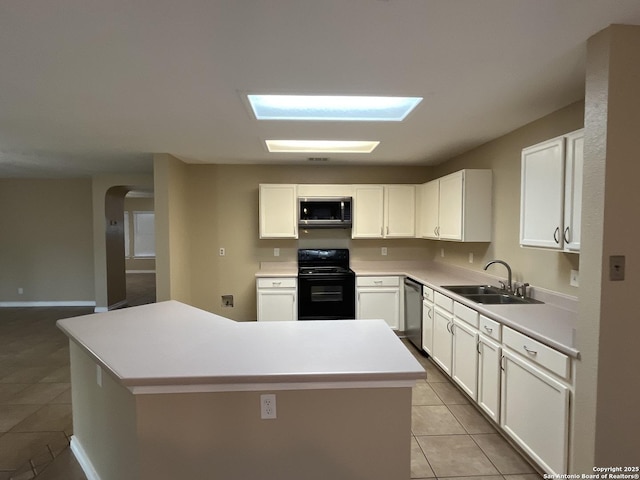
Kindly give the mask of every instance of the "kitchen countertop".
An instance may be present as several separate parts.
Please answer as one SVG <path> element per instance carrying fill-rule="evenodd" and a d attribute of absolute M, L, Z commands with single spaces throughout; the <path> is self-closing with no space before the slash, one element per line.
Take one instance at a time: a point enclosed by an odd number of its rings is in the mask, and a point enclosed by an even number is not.
<path fill-rule="evenodd" d="M 533 297 L 546 302 L 542 304 L 508 305 L 490 305 L 478 304 L 442 287 L 448 285 L 490 284 L 497 285 L 497 277 L 457 267 L 451 267 L 436 263 L 394 262 L 354 262 L 351 267 L 359 276 L 385 275 L 400 275 L 409 277 L 477 311 L 482 314 L 575 358 L 579 358 L 579 352 L 575 346 L 575 338 L 577 322 L 576 301 L 573 297 L 569 297 L 533 287 Z"/>
<path fill-rule="evenodd" d="M 449 285 L 490 284 L 496 285 L 499 277 L 458 267 L 431 262 L 385 261 L 351 261 L 351 267 L 358 276 L 389 275 L 407 276 L 474 309 L 482 314 L 575 358 L 579 357 L 580 353 L 576 347 L 577 302 L 575 298 L 550 292 L 534 286 L 530 290 L 535 298 L 545 302 L 541 304 L 513 305 L 488 305 L 478 304 L 447 290 L 442 286 Z M 285 276 L 292 277 L 297 276 L 297 266 L 295 262 L 264 262 L 255 277 Z"/>
<path fill-rule="evenodd" d="M 290 388 L 309 388 L 319 384 L 345 387 L 397 382 L 410 384 L 426 376 L 424 370 L 384 321 L 374 321 L 238 322 L 174 301 L 153 304 L 59 320 L 57 326 L 118 381 L 136 393 L 151 392 L 147 387 L 173 386 L 175 391 L 192 391 L 239 390 L 286 384 L 296 384 Z"/>

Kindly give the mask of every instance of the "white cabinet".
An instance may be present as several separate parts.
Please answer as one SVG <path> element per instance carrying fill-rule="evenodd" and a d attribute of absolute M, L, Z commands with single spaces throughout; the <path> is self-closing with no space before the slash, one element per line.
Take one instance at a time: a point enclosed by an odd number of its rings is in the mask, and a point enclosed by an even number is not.
<path fill-rule="evenodd" d="M 435 303 L 433 329 L 433 339 L 432 358 L 441 368 L 446 374 L 451 375 L 452 365 L 453 331 L 453 301 L 449 298 L 437 292 L 435 294 Z"/>
<path fill-rule="evenodd" d="M 457 318 L 454 318 L 453 331 L 453 341 L 452 378 L 472 400 L 477 400 L 477 381 L 478 359 L 477 346 L 478 332 L 467 324 Z"/>
<path fill-rule="evenodd" d="M 382 277 L 356 277 L 357 308 L 356 319 L 383 319 L 391 328 L 396 330 L 400 328 L 401 310 L 401 281 L 400 277 L 394 276 L 386 276 Z"/>
<path fill-rule="evenodd" d="M 432 355 L 433 343 L 434 315 L 434 290 L 428 287 L 423 286 L 422 334 L 422 341 L 423 349 L 427 354 Z"/>
<path fill-rule="evenodd" d="M 580 252 L 581 213 L 582 207 L 582 187 L 584 156 L 584 129 L 571 133 L 566 136 L 565 184 L 564 201 L 564 228 L 563 233 L 564 249 L 567 251 L 576 252 Z"/>
<path fill-rule="evenodd" d="M 419 221 L 420 237 L 427 238 L 438 239 L 438 233 L 437 233 L 439 222 L 439 180 L 434 180 L 419 186 Z"/>
<path fill-rule="evenodd" d="M 445 176 L 420 186 L 420 210 L 419 214 L 420 228 L 420 236 L 424 238 L 468 242 L 491 242 L 492 222 L 492 170 L 480 170 L 466 169 Z"/>
<path fill-rule="evenodd" d="M 382 186 L 378 185 L 359 185 L 354 187 L 352 237 L 355 238 L 382 238 L 383 233 L 384 215 L 384 190 Z"/>
<path fill-rule="evenodd" d="M 389 185 L 385 187 L 385 203 L 384 213 L 385 221 L 384 238 L 415 238 L 415 185 Z"/>
<path fill-rule="evenodd" d="M 259 187 L 259 230 L 260 238 L 298 238 L 297 221 L 297 200 L 296 185 L 288 184 L 261 184 Z"/>
<path fill-rule="evenodd" d="M 297 296 L 296 292 L 297 282 L 297 278 L 287 277 L 266 277 L 257 279 L 257 321 L 290 321 L 297 320 Z"/>
<path fill-rule="evenodd" d="M 453 309 L 454 317 L 452 331 L 452 378 L 473 400 L 477 400 L 477 380 L 478 360 L 477 345 L 478 333 L 477 329 L 478 323 L 478 313 L 472 309 L 455 301 Z"/>
<path fill-rule="evenodd" d="M 569 425 L 569 403 L 570 391 L 568 385 L 556 376 L 554 371 L 568 376 L 569 371 L 563 367 L 569 363 L 563 360 L 564 355 L 506 327 L 502 335 L 504 340 L 501 406 L 501 426 L 506 433 L 550 474 L 566 474 L 567 464 Z"/>
<path fill-rule="evenodd" d="M 580 225 L 582 186 L 583 146 L 583 129 L 575 132 L 549 140 L 522 150 L 520 241 L 522 246 L 539 247 L 578 252 L 580 248 Z"/>
<path fill-rule="evenodd" d="M 501 359 L 500 328 L 500 324 L 483 316 L 480 316 L 480 334 L 478 338 L 478 386 L 477 405 L 494 421 L 499 424 L 500 414 L 500 387 L 501 369 L 500 365 Z"/>
<path fill-rule="evenodd" d="M 355 185 L 354 189 L 352 238 L 415 238 L 415 185 Z"/>

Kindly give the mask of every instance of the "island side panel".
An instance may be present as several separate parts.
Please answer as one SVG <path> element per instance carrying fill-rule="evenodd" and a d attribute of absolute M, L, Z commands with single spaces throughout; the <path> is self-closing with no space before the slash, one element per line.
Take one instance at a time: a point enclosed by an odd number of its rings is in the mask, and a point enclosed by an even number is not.
<path fill-rule="evenodd" d="M 78 458 L 81 464 L 88 461 L 94 471 L 89 473 L 83 464 L 88 479 L 95 478 L 101 480 L 139 480 L 135 401 L 133 394 L 114 380 L 110 375 L 103 371 L 98 375 L 97 364 L 74 341 L 70 341 L 71 379 L 74 432 L 72 442 L 77 457 L 78 446 L 86 458 Z"/>
<path fill-rule="evenodd" d="M 358 477 L 373 480 L 406 480 L 410 479 L 411 387 L 377 388 L 321 390 L 295 390 L 264 392 L 238 392 L 136 395 L 140 454 L 140 480 L 173 480 L 177 478 L 223 478 L 227 480 L 243 480 L 254 478 L 264 480 L 351 480 Z M 277 419 L 267 420 L 260 419 L 260 397 L 261 393 L 276 393 Z"/>

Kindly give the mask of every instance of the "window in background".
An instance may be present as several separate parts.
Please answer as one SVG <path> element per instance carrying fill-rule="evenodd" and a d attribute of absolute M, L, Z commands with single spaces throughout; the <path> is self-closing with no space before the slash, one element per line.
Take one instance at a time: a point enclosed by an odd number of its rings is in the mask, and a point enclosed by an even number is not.
<path fill-rule="evenodd" d="M 130 258 L 131 254 L 130 249 L 130 229 L 129 224 L 130 226 L 129 212 L 125 210 L 124 215 L 124 232 L 125 254 L 125 258 Z"/>
<path fill-rule="evenodd" d="M 154 216 L 154 212 L 133 211 L 133 257 L 155 257 L 155 239 Z"/>

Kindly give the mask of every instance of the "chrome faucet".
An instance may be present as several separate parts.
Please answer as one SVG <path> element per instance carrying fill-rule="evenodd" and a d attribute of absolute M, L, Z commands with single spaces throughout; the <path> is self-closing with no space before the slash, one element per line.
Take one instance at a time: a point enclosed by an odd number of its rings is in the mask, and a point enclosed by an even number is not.
<path fill-rule="evenodd" d="M 507 290 L 507 292 L 511 293 L 513 292 L 512 277 L 512 272 L 511 268 L 505 261 L 499 260 L 493 260 L 484 265 L 484 270 L 487 270 L 489 266 L 496 263 L 504 265 L 507 269 L 508 275 L 507 285 L 504 284 L 504 282 L 500 282 L 503 289 Z"/>

